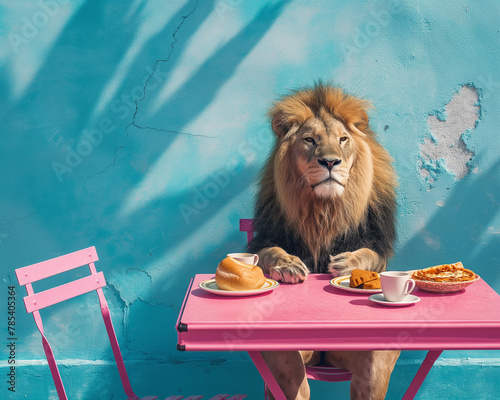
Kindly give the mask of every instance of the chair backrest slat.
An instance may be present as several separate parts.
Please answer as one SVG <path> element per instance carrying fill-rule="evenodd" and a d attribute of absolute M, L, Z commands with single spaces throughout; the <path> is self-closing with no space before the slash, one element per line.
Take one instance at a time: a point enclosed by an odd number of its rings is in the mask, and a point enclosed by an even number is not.
<path fill-rule="evenodd" d="M 81 250 L 55 258 L 28 266 L 17 269 L 16 272 L 17 278 L 20 285 L 24 285 L 70 270 L 99 260 L 94 246 L 85 249 Z"/>
<path fill-rule="evenodd" d="M 242 232 L 246 232 L 247 234 L 247 243 L 250 243 L 254 236 L 254 220 L 252 219 L 240 219 L 240 231 Z"/>
<path fill-rule="evenodd" d="M 99 272 L 96 274 L 90 275 L 80 279 L 28 296 L 24 297 L 25 306 L 28 313 L 42 309 L 55 304 L 106 286 L 106 284 L 103 272 Z"/>
<path fill-rule="evenodd" d="M 253 219 L 240 219 L 240 231 L 245 232 L 253 232 L 254 230 L 253 223 Z"/>

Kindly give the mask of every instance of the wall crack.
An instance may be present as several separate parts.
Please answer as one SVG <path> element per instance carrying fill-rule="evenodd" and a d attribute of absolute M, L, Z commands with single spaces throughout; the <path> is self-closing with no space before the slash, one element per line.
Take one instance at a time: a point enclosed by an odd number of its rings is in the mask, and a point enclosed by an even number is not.
<path fill-rule="evenodd" d="M 181 17 L 181 22 L 176 28 L 172 35 L 173 40 L 170 45 L 170 51 L 165 59 L 159 59 L 155 61 L 154 66 L 152 71 L 146 80 L 144 84 L 142 97 L 138 98 L 135 102 L 135 110 L 133 116 L 132 121 L 127 127 L 127 131 L 130 126 L 145 130 L 148 129 L 160 132 L 164 132 L 169 133 L 186 135 L 193 136 L 199 136 L 203 137 L 214 138 L 213 137 L 201 135 L 196 135 L 186 132 L 182 132 L 165 129 L 146 126 L 141 126 L 136 123 L 136 119 L 139 108 L 139 103 L 145 99 L 147 87 L 150 81 L 158 70 L 161 63 L 168 63 L 173 52 L 176 44 L 178 40 L 176 36 L 182 26 L 185 22 L 196 10 L 198 6 L 198 2 L 197 0 L 192 10 L 187 14 Z"/>
<path fill-rule="evenodd" d="M 177 40 L 176 36 L 182 26 L 186 20 L 188 18 L 195 12 L 198 5 L 198 0 L 191 11 L 187 14 L 181 17 L 181 21 L 172 34 L 173 40 L 170 46 L 170 50 L 166 58 L 167 59 L 160 59 L 156 60 L 154 67 L 150 74 L 147 78 L 142 89 L 143 95 L 139 99 L 135 100 L 135 108 L 132 121 L 125 129 L 124 144 L 116 146 L 114 150 L 113 161 L 101 170 L 88 177 L 85 181 L 84 186 L 84 191 L 86 190 L 87 182 L 99 175 L 103 174 L 116 165 L 119 152 L 127 146 L 128 138 L 128 129 L 132 126 L 138 129 L 145 130 L 153 130 L 159 132 L 164 132 L 174 134 L 179 134 L 191 136 L 196 136 L 208 138 L 216 138 L 211 136 L 191 134 L 191 133 L 158 128 L 146 126 L 141 126 L 136 123 L 136 118 L 139 108 L 139 102 L 141 102 L 145 99 L 147 87 L 150 81 L 158 70 L 160 63 L 164 63 L 169 62 L 171 56 L 174 50 Z"/>
<path fill-rule="evenodd" d="M 194 133 L 176 131 L 162 128 L 158 128 L 147 126 L 142 126 L 138 125 L 134 122 L 132 122 L 127 128 L 131 126 L 133 126 L 138 129 L 147 130 L 154 130 L 154 131 L 170 133 L 175 134 L 184 135 L 196 137 L 200 137 L 218 139 L 218 137 L 199 134 L 192 134 Z"/>

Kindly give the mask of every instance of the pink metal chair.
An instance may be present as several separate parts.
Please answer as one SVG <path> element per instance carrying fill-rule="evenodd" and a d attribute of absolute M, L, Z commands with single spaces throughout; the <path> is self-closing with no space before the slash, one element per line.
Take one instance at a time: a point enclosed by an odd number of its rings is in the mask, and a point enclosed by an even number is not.
<path fill-rule="evenodd" d="M 320 364 L 312 366 L 306 366 L 306 375 L 308 379 L 329 382 L 335 382 L 350 381 L 352 378 L 352 374 L 350 371 L 342 369 L 332 366 L 324 364 Z M 254 232 L 253 219 L 240 219 L 240 231 L 247 233 L 247 242 L 250 243 L 254 236 Z"/>
<path fill-rule="evenodd" d="M 52 349 L 45 335 L 39 310 L 44 308 L 95 290 L 98 296 L 103 318 L 123 387 L 128 400 L 156 400 L 159 396 L 147 396 L 140 399 L 134 392 L 131 387 L 110 315 L 108 306 L 102 290 L 106 283 L 102 272 L 97 272 L 94 264 L 98 259 L 95 247 L 90 247 L 85 249 L 25 267 L 17 269 L 16 274 L 19 284 L 25 286 L 28 294 L 24 299 L 25 306 L 28 313 L 33 313 L 36 324 L 41 334 L 43 346 L 58 395 L 60 400 L 68 400 L 55 359 Z M 79 267 L 89 265 L 90 275 L 73 281 L 38 293 L 34 293 L 32 283 Z M 242 400 L 247 395 L 237 395 L 219 394 L 209 400 Z M 180 400 L 185 396 L 177 395 L 168 397 L 164 400 Z M 183 400 L 198 400 L 204 396 L 189 396 Z"/>

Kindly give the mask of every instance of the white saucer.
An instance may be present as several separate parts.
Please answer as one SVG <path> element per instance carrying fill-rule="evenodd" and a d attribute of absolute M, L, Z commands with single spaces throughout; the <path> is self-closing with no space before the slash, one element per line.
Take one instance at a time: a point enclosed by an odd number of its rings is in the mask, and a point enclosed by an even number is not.
<path fill-rule="evenodd" d="M 416 303 L 420 301 L 420 298 L 414 295 L 409 294 L 403 298 L 403 300 L 397 302 L 393 302 L 387 301 L 382 293 L 378 293 L 370 296 L 369 299 L 370 300 L 376 303 L 381 304 L 387 306 L 405 306 L 410 305 Z"/>

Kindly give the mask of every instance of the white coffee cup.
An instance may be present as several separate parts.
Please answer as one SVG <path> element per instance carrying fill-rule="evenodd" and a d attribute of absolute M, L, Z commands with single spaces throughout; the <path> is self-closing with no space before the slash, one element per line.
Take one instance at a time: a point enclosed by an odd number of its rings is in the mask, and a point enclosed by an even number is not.
<path fill-rule="evenodd" d="M 257 265 L 259 260 L 259 256 L 257 254 L 247 253 L 231 253 L 226 256 L 231 257 L 236 259 L 244 263 L 252 265 Z"/>
<path fill-rule="evenodd" d="M 395 302 L 403 300 L 415 287 L 415 281 L 411 279 L 407 272 L 399 271 L 388 271 L 380 273 L 381 285 L 383 294 L 386 300 L 390 302 Z"/>

